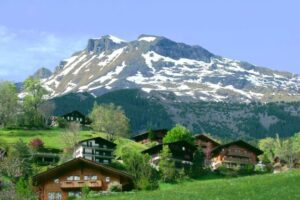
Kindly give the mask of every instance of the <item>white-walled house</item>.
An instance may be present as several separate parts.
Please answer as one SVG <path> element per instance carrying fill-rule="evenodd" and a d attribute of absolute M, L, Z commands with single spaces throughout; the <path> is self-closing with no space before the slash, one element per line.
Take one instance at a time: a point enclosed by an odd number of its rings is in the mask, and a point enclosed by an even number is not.
<path fill-rule="evenodd" d="M 116 144 L 100 137 L 96 137 L 96 138 L 87 139 L 79 142 L 75 147 L 75 149 L 73 155 L 74 158 L 84 158 L 98 163 L 107 164 L 111 163 L 113 158 L 114 158 L 113 153 L 116 147 Z"/>

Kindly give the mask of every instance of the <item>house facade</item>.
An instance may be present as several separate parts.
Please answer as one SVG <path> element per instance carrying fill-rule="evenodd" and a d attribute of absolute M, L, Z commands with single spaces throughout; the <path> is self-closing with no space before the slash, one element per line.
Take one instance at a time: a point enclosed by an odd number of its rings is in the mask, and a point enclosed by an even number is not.
<path fill-rule="evenodd" d="M 73 155 L 74 158 L 82 158 L 96 162 L 96 163 L 109 164 L 111 163 L 113 158 L 114 158 L 113 153 L 116 147 L 116 144 L 105 139 L 100 137 L 96 137 L 96 138 L 87 139 L 80 142 L 75 146 L 75 149 Z"/>
<path fill-rule="evenodd" d="M 206 166 L 210 166 L 211 162 L 212 155 L 211 154 L 213 149 L 220 145 L 221 144 L 214 140 L 210 137 L 204 134 L 196 134 L 198 135 L 194 135 L 195 141 L 195 145 L 196 145 L 198 149 L 202 149 L 202 150 L 205 155 L 204 165 Z"/>
<path fill-rule="evenodd" d="M 61 116 L 63 118 L 67 121 L 70 122 L 77 122 L 83 125 L 87 125 L 91 124 L 91 123 L 90 119 L 80 112 L 78 111 L 75 111 L 68 113 Z"/>
<path fill-rule="evenodd" d="M 33 153 L 33 161 L 37 164 L 43 166 L 54 164 L 58 163 L 60 156 L 60 155 L 62 152 L 62 151 L 58 149 L 48 148 L 42 148 L 35 151 Z"/>
<path fill-rule="evenodd" d="M 196 149 L 196 147 L 184 141 L 176 141 L 178 142 L 174 142 L 165 144 L 160 144 L 143 151 L 142 153 L 147 154 L 148 154 L 152 157 L 151 162 L 152 164 L 157 166 L 159 162 L 160 158 L 160 153 L 162 152 L 164 145 L 168 146 L 172 155 L 171 159 L 175 161 L 175 166 L 177 167 L 181 167 L 185 165 L 191 165 L 193 161 L 193 155 Z"/>
<path fill-rule="evenodd" d="M 45 172 L 39 174 L 33 177 L 33 183 L 37 192 L 39 200 L 66 200 L 72 197 L 77 197 L 81 195 L 81 189 L 84 187 L 89 187 L 90 190 L 95 191 L 106 191 L 110 183 L 115 182 L 119 182 L 122 186 L 123 190 L 129 190 L 133 188 L 132 180 L 131 176 L 126 173 L 107 166 L 100 164 L 81 158 L 77 158 L 49 170 Z"/>
<path fill-rule="evenodd" d="M 224 166 L 228 168 L 234 168 L 232 169 L 239 167 L 241 168 L 250 165 L 256 165 L 258 161 L 258 156 L 264 153 L 263 152 L 263 151 L 241 140 L 238 140 L 233 142 L 218 146 L 212 150 L 211 166 L 213 170 L 217 170 L 220 166 Z"/>
<path fill-rule="evenodd" d="M 157 130 L 153 130 L 141 133 L 141 134 L 136 135 L 132 137 L 132 141 L 133 140 L 136 142 L 143 144 L 147 144 L 154 141 L 155 142 L 162 143 L 163 138 L 165 137 L 168 131 L 167 129 L 161 129 Z"/>

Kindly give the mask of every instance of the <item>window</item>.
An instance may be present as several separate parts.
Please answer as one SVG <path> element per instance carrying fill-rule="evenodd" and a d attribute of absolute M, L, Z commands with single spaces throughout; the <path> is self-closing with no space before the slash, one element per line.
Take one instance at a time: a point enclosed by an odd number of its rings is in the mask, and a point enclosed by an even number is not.
<path fill-rule="evenodd" d="M 49 192 L 48 195 L 48 200 L 62 200 L 62 196 L 61 192 Z"/>
<path fill-rule="evenodd" d="M 182 150 L 183 151 L 185 151 L 185 147 L 183 145 Z"/>
<path fill-rule="evenodd" d="M 105 159 L 106 160 L 103 160 L 104 165 L 105 164 L 108 164 L 109 162 L 109 161 Z"/>
<path fill-rule="evenodd" d="M 92 149 L 87 148 L 83 149 L 85 150 L 85 153 L 92 153 Z"/>
<path fill-rule="evenodd" d="M 103 148 L 107 148 L 107 145 L 103 145 Z"/>
<path fill-rule="evenodd" d="M 105 180 L 107 183 L 110 182 L 110 177 L 106 177 Z"/>
<path fill-rule="evenodd" d="M 81 197 L 81 192 L 79 191 L 72 191 L 68 192 L 68 197 Z"/>
<path fill-rule="evenodd" d="M 59 179 L 54 179 L 54 183 L 59 183 Z"/>
<path fill-rule="evenodd" d="M 96 180 L 99 178 L 95 175 L 91 175 L 87 176 L 84 176 L 84 180 L 87 181 L 92 180 Z"/>
<path fill-rule="evenodd" d="M 80 176 L 69 176 L 68 178 L 67 176 L 67 181 L 80 181 Z"/>

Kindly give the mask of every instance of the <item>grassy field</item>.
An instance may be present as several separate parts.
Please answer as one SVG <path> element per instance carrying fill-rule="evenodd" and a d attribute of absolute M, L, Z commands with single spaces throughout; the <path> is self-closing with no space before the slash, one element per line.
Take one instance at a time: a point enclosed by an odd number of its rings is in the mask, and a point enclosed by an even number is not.
<path fill-rule="evenodd" d="M 273 175 L 275 174 L 259 175 L 246 177 L 226 179 L 199 180 L 197 181 L 187 182 L 175 185 L 163 185 L 160 190 L 155 191 L 117 194 L 116 195 L 91 198 L 88 200 L 163 200 L 296 200 L 300 199 L 300 171 L 293 171 L 280 174 Z"/>
<path fill-rule="evenodd" d="M 63 129 L 38 130 L 6 130 L 0 129 L 0 143 L 1 141 L 9 145 L 11 145 L 15 143 L 20 139 L 27 143 L 31 140 L 35 138 L 39 138 L 43 140 L 45 147 L 52 148 L 63 149 L 64 145 L 64 143 L 61 135 L 64 134 L 65 130 Z M 90 131 L 81 131 L 80 134 L 80 139 L 85 139 L 99 136 L 105 138 L 106 138 L 106 134 L 102 133 L 97 133 Z M 122 138 L 119 142 L 129 144 L 141 149 L 141 150 L 145 148 L 144 145 L 139 144 L 132 141 L 131 140 Z"/>

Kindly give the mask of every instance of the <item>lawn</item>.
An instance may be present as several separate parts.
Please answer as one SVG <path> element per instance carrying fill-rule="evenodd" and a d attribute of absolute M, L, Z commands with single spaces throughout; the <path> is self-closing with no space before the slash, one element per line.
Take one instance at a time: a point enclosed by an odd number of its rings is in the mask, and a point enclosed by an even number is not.
<path fill-rule="evenodd" d="M 61 135 L 64 134 L 65 130 L 63 129 L 38 130 L 6 130 L 0 129 L 0 142 L 2 141 L 7 144 L 11 145 L 15 143 L 20 139 L 27 143 L 32 139 L 37 138 L 39 138 L 43 140 L 45 147 L 52 148 L 63 149 L 64 145 Z M 106 134 L 102 133 L 96 133 L 92 131 L 81 131 L 80 134 L 80 139 L 85 139 L 99 136 L 105 138 L 106 138 Z M 142 151 L 145 147 L 144 146 L 128 139 L 121 138 L 120 142 L 133 145 L 137 148 L 141 149 Z M 117 142 L 118 144 L 118 139 Z"/>
<path fill-rule="evenodd" d="M 154 200 L 162 200 L 295 200 L 300 199 L 300 170 L 280 174 L 276 174 L 259 175 L 239 178 L 202 180 L 187 182 L 175 185 L 165 185 L 159 190 L 146 192 L 122 193 L 110 196 L 104 196 L 92 198 L 88 200 Z"/>

